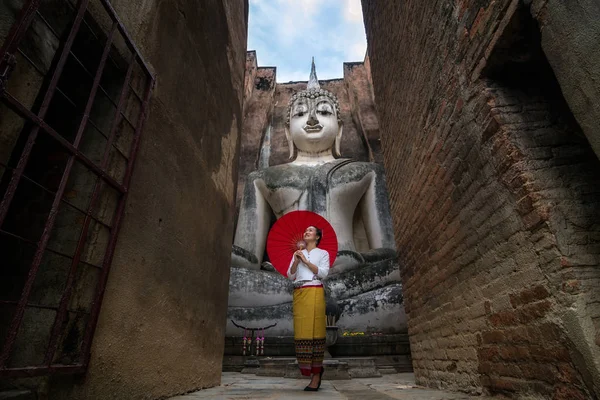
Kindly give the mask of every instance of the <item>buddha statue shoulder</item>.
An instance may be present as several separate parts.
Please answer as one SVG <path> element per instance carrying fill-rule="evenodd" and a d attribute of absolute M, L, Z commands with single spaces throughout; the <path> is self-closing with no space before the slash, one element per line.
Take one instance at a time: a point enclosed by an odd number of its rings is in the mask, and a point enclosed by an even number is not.
<path fill-rule="evenodd" d="M 273 217 L 277 219 L 291 211 L 304 210 L 315 212 L 328 220 L 337 234 L 339 255 L 332 271 L 338 272 L 360 265 L 364 260 L 362 253 L 376 254 L 383 252 L 387 256 L 394 252 L 393 231 L 383 169 L 379 164 L 341 158 L 340 150 L 343 128 L 337 97 L 332 93 L 319 87 L 313 60 L 310 78 L 306 90 L 295 93 L 290 99 L 285 130 L 291 162 L 255 171 L 249 174 L 244 189 L 236 230 L 232 255 L 232 266 L 260 270 L 268 233 Z M 358 235 L 362 238 L 359 247 L 356 242 Z M 356 234 L 359 225 L 361 234 Z"/>

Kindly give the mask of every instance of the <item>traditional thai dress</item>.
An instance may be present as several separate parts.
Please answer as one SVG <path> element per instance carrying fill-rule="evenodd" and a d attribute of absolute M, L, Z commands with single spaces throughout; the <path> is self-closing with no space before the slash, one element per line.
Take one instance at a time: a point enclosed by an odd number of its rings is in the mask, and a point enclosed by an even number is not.
<path fill-rule="evenodd" d="M 288 277 L 294 281 L 293 306 L 294 332 L 296 355 L 302 375 L 308 376 L 320 373 L 323 365 L 326 337 L 325 296 L 322 281 L 328 274 L 330 266 L 329 253 L 323 249 L 315 248 L 310 251 L 302 250 L 307 260 L 318 267 L 318 273 L 314 274 L 301 260 L 295 274 L 291 274 L 291 268 L 294 262 L 293 256 L 287 273 Z"/>

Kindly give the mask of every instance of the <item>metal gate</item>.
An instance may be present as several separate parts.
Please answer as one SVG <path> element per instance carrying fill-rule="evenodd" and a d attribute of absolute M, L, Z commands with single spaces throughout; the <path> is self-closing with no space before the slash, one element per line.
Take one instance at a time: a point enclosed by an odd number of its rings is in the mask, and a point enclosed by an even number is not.
<path fill-rule="evenodd" d="M 6 323 L 0 335 L 0 376 L 31 376 L 58 373 L 83 373 L 89 363 L 90 351 L 123 214 L 134 162 L 155 79 L 108 0 L 79 0 L 75 5 L 66 0 L 62 2 L 65 8 L 55 19 L 65 22 L 62 34 L 40 7 L 45 1 L 29 0 L 24 3 L 0 50 L 0 129 L 3 112 L 20 121 L 18 139 L 11 155 L 13 162 L 0 158 L 3 186 L 0 190 L 0 242 L 5 241 L 4 248 L 31 248 L 31 257 L 8 260 L 0 253 L 1 278 L 17 289 L 0 291 L 0 303 Z M 48 141 L 60 152 L 59 172 L 45 172 L 40 166 L 40 178 L 29 170 L 36 157 L 36 146 L 43 140 Z M 73 96 L 81 96 L 81 106 L 73 107 L 73 133 L 69 134 L 56 128 L 57 124 L 48 120 L 55 99 L 68 104 L 79 104 Z M 20 83 L 14 72 L 19 66 L 37 72 L 36 79 L 42 83 L 32 106 L 18 98 Z M 92 177 L 88 198 L 76 202 L 68 192 L 79 176 L 75 169 Z M 72 246 L 54 245 L 53 233 L 57 233 L 56 221 L 66 212 L 73 212 L 72 225 L 59 226 L 62 237 L 73 236 Z M 24 184 L 49 197 L 48 203 L 38 203 L 30 209 L 19 200 L 20 193 L 27 193 Z M 69 84 L 71 71 L 64 71 L 67 64 L 89 75 L 90 86 L 76 84 L 70 93 L 60 85 Z M 48 284 L 42 277 L 48 264 L 63 272 L 52 275 L 53 293 L 35 294 L 38 287 Z M 93 34 L 103 46 L 100 57 L 82 57 L 86 44 L 93 44 Z M 105 87 L 107 61 L 114 76 L 124 76 L 120 85 Z M 19 343 L 23 340 L 38 349 L 38 353 L 21 357 Z M 36 39 L 37 45 L 20 48 L 28 34 L 40 36 L 42 29 L 47 40 Z M 93 118 L 97 110 L 108 110 L 115 115 L 109 118 L 102 114 L 106 127 Z M 86 35 L 79 50 L 75 51 L 72 46 L 83 28 Z M 91 132 L 98 137 L 93 146 L 81 146 Z M 40 65 L 45 53 L 54 53 L 47 69 Z M 39 234 L 21 234 L 22 229 L 32 229 L 39 223 Z M 62 113 L 55 119 L 65 122 L 65 108 L 56 107 Z M 12 272 L 18 262 L 25 272 L 20 275 Z M 114 200 L 105 200 L 104 193 L 114 193 Z M 12 209 L 24 208 L 14 217 Z M 51 256 L 60 261 L 50 265 Z M 46 42 L 59 44 L 39 47 Z M 32 47 L 41 49 L 38 57 Z M 44 178 L 50 173 L 57 179 Z M 98 9 L 106 14 L 97 17 Z M 59 157 L 50 153 L 46 158 Z M 48 210 L 38 204 L 48 204 Z"/>

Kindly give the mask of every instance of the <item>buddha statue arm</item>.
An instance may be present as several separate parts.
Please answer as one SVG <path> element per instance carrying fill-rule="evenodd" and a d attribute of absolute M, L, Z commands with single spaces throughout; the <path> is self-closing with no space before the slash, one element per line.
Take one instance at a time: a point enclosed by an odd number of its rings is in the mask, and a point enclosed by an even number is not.
<path fill-rule="evenodd" d="M 232 265 L 238 267 L 242 267 L 254 269 L 260 269 L 268 232 L 270 219 L 270 208 L 266 200 L 256 184 L 258 179 L 254 173 L 251 173 L 245 186 L 238 219 L 234 242 L 234 246 L 232 256 Z"/>
<path fill-rule="evenodd" d="M 395 249 L 395 245 L 392 221 L 383 170 L 381 166 L 377 165 L 375 171 L 371 172 L 372 178 L 369 186 L 359 203 L 369 246 L 372 249 L 384 248 Z"/>

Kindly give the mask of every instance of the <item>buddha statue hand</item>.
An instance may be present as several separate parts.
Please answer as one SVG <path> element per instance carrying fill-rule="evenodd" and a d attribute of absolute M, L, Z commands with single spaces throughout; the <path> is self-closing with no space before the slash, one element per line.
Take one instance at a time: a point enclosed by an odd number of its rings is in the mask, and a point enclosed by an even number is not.
<path fill-rule="evenodd" d="M 260 269 L 260 264 L 259 266 L 258 260 L 254 254 L 249 251 L 234 244 L 232 247 L 231 258 L 231 266 L 233 267 L 253 269 L 256 270 Z"/>
<path fill-rule="evenodd" d="M 261 270 L 269 272 L 278 272 L 270 261 L 266 261 L 261 264 Z"/>
<path fill-rule="evenodd" d="M 397 259 L 398 255 L 395 249 L 389 248 L 379 248 L 373 249 L 361 253 L 361 255 L 366 262 L 370 263 L 377 262 L 389 259 Z"/>

